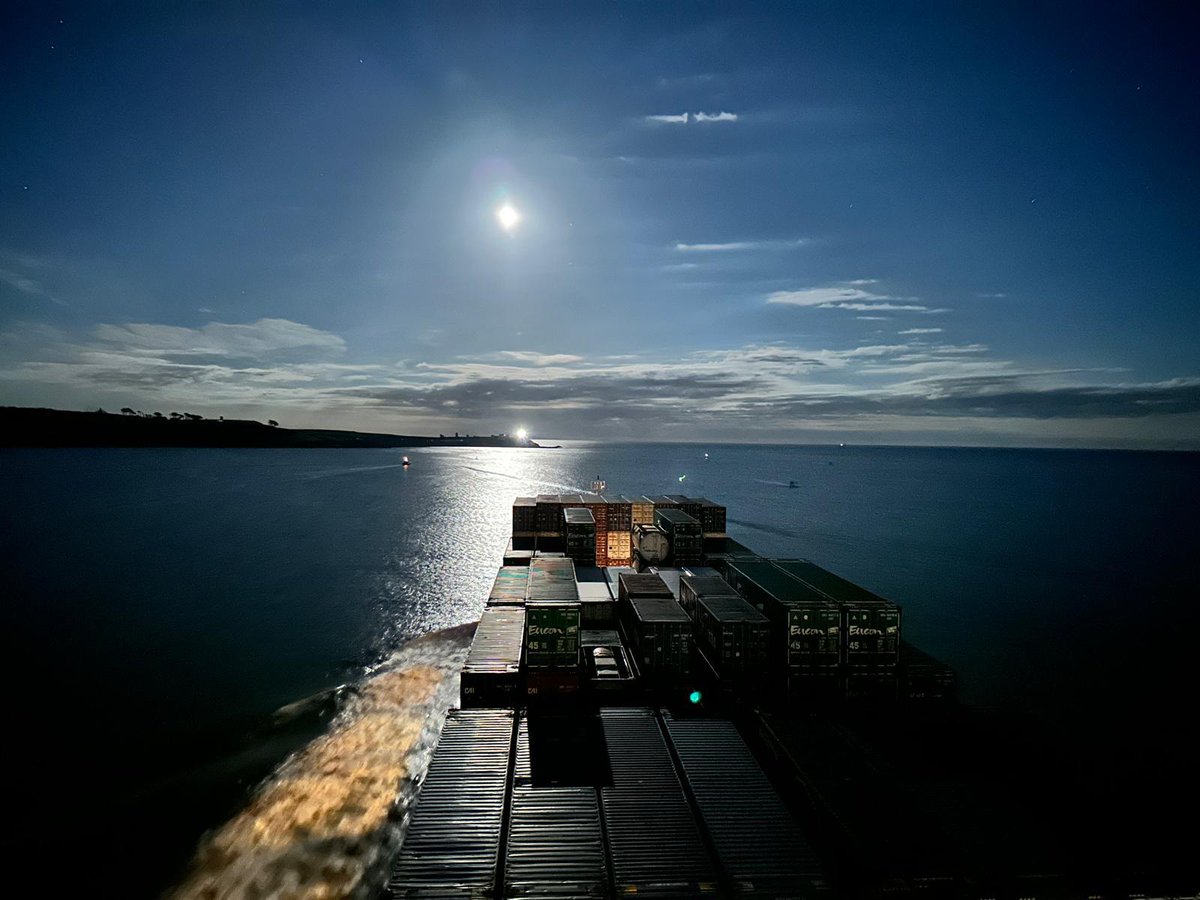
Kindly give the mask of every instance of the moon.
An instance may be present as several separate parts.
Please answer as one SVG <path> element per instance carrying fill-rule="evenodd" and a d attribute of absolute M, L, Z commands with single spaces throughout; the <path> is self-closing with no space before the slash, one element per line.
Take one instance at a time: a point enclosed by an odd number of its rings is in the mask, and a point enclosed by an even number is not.
<path fill-rule="evenodd" d="M 495 214 L 499 223 L 504 230 L 510 232 L 514 230 L 521 220 L 521 216 L 518 210 L 509 203 L 506 203 L 497 209 Z"/>

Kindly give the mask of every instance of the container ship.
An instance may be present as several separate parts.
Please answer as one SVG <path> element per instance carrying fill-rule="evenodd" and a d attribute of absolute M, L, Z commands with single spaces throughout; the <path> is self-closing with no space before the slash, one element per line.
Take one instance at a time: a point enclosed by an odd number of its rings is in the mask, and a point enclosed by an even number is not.
<path fill-rule="evenodd" d="M 1086 828 L 1088 801 L 1074 797 L 1045 747 L 1031 746 L 1026 725 L 957 705 L 955 671 L 904 640 L 902 608 L 807 559 L 767 559 L 726 534 L 726 507 L 704 498 L 580 493 L 515 498 L 511 534 L 461 674 L 460 708 L 449 711 L 393 866 L 388 890 L 393 898 L 840 897 L 1099 897 L 1103 868 Z"/>

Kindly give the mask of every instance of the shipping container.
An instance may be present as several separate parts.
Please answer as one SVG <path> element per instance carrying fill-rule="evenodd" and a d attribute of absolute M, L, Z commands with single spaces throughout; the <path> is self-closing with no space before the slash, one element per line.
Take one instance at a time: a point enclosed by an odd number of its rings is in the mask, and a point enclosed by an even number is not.
<path fill-rule="evenodd" d="M 664 563 L 670 555 L 670 545 L 666 532 L 654 525 L 636 525 L 631 535 L 633 551 L 643 564 L 652 565 Z"/>
<path fill-rule="evenodd" d="M 701 509 L 704 502 L 703 498 L 691 498 L 685 495 L 667 495 L 669 499 L 678 504 L 678 509 L 699 521 Z"/>
<path fill-rule="evenodd" d="M 602 811 L 611 864 L 613 887 L 617 896 L 688 897 L 716 896 L 719 892 L 717 876 L 654 713 L 648 709 L 606 708 L 600 714 L 612 783 L 600 788 Z"/>
<path fill-rule="evenodd" d="M 527 564 L 523 566 L 504 566 L 499 569 L 487 601 L 487 606 L 523 606 L 526 601 L 530 569 Z"/>
<path fill-rule="evenodd" d="M 536 897 L 542 900 L 565 900 L 608 896 L 606 858 L 597 791 L 591 784 L 556 784 L 541 776 L 535 778 L 535 765 L 531 760 L 530 719 L 522 716 L 518 729 L 504 876 L 506 897 Z M 550 741 L 543 737 L 538 741 L 539 769 L 548 755 L 574 756 L 572 743 L 555 743 L 552 733 Z M 540 733 L 564 729 L 556 718 L 538 717 L 531 725 Z M 577 757 L 566 762 L 583 766 Z"/>
<path fill-rule="evenodd" d="M 954 702 L 956 698 L 956 674 L 951 667 L 904 641 L 900 643 L 900 697 L 908 701 L 923 701 Z"/>
<path fill-rule="evenodd" d="M 661 509 L 680 509 L 679 501 L 670 496 L 656 496 L 651 498 L 654 504 L 656 513 Z"/>
<path fill-rule="evenodd" d="M 562 556 L 548 557 L 539 555 L 532 560 L 529 569 L 529 578 L 527 594 L 527 601 L 562 601 L 573 602 L 579 600 L 576 585 L 574 563 L 571 559 Z"/>
<path fill-rule="evenodd" d="M 563 536 L 566 554 L 578 565 L 594 566 L 596 561 L 596 525 L 591 511 L 584 507 L 569 507 L 563 509 Z"/>
<path fill-rule="evenodd" d="M 767 670 L 770 627 L 767 618 L 741 597 L 704 596 L 697 600 L 695 626 L 697 640 L 708 659 L 722 677 L 737 680 L 744 680 L 762 675 Z"/>
<path fill-rule="evenodd" d="M 674 566 L 700 565 L 703 560 L 703 535 L 700 524 L 696 519 L 679 509 L 655 508 L 655 523 L 667 536 L 669 548 L 668 563 Z"/>
<path fill-rule="evenodd" d="M 694 620 L 697 615 L 697 599 L 704 596 L 719 597 L 736 597 L 740 596 L 736 590 L 723 579 L 714 574 L 697 574 L 695 570 L 688 570 L 693 574 L 684 574 L 680 579 L 679 602 L 687 614 Z M 705 573 L 716 571 L 705 567 L 700 567 Z"/>
<path fill-rule="evenodd" d="M 841 658 L 841 612 L 835 604 L 819 592 L 766 561 L 741 561 L 727 565 L 726 581 L 771 621 L 773 652 L 781 653 L 783 663 L 789 667 L 837 668 Z"/>
<path fill-rule="evenodd" d="M 512 710 L 451 710 L 447 715 L 440 739 L 429 765 L 388 885 L 393 898 L 466 897 L 491 897 L 497 889 L 496 876 L 505 811 L 514 720 Z"/>
<path fill-rule="evenodd" d="M 503 566 L 528 566 L 533 556 L 533 551 L 515 551 L 511 550 L 505 552 L 502 560 Z"/>
<path fill-rule="evenodd" d="M 517 536 L 531 536 L 538 531 L 537 514 L 537 499 L 532 497 L 519 497 L 514 500 L 512 511 L 512 535 Z"/>
<path fill-rule="evenodd" d="M 631 546 L 631 534 L 629 530 L 619 531 L 609 530 L 607 537 L 607 554 L 610 559 L 609 565 L 614 565 L 610 560 L 617 559 L 627 560 L 632 557 Z"/>
<path fill-rule="evenodd" d="M 705 562 L 717 570 L 724 577 L 726 567 L 730 562 L 745 561 L 752 561 L 762 559 L 757 553 L 734 539 L 726 537 L 710 537 L 706 536 L 704 540 Z"/>
<path fill-rule="evenodd" d="M 520 670 L 525 636 L 525 611 L 523 607 L 489 606 L 483 611 L 461 673 L 460 691 L 462 708 L 515 706 L 519 703 L 522 691 Z"/>
<path fill-rule="evenodd" d="M 580 634 L 580 642 L 581 648 L 588 648 L 602 646 L 611 646 L 620 645 L 621 641 L 618 632 L 612 628 L 582 628 Z"/>
<path fill-rule="evenodd" d="M 526 605 L 526 664 L 529 669 L 540 668 L 577 669 L 579 661 L 580 602 L 530 601 Z"/>
<path fill-rule="evenodd" d="M 648 497 L 643 496 L 631 499 L 631 529 L 638 525 L 654 525 L 654 511 L 655 505 L 653 499 Z"/>
<path fill-rule="evenodd" d="M 704 498 L 699 498 L 701 504 L 698 517 L 701 523 L 702 529 L 706 537 L 722 537 L 726 535 L 727 517 L 727 511 L 725 506 Z"/>
<path fill-rule="evenodd" d="M 632 501 L 628 498 L 621 495 L 605 493 L 603 498 L 608 507 L 608 528 L 610 532 L 623 532 L 628 533 L 632 528 Z"/>
<path fill-rule="evenodd" d="M 652 679 L 674 679 L 687 675 L 691 670 L 692 622 L 673 598 L 632 598 L 623 609 L 622 618 L 640 674 Z"/>
<path fill-rule="evenodd" d="M 850 668 L 872 669 L 897 666 L 899 659 L 899 648 L 901 633 L 901 610 L 895 604 L 806 560 L 778 560 L 773 563 L 782 570 L 825 595 L 838 605 L 842 614 L 843 664 Z"/>
<path fill-rule="evenodd" d="M 557 494 L 543 494 L 537 496 L 535 502 L 535 518 L 536 530 L 540 533 L 557 534 L 563 506 Z"/>
<path fill-rule="evenodd" d="M 581 623 L 584 628 L 611 624 L 615 619 L 615 602 L 604 570 L 597 567 L 576 567 L 577 588 L 581 610 Z"/>
<path fill-rule="evenodd" d="M 557 701 L 569 701 L 576 704 L 580 686 L 579 668 L 530 669 L 525 673 L 524 682 L 527 702 L 540 705 L 553 704 Z"/>
<path fill-rule="evenodd" d="M 662 598 L 674 601 L 671 591 L 659 576 L 651 573 L 634 573 L 620 572 L 618 579 L 618 598 L 623 604 L 633 598 Z"/>
<path fill-rule="evenodd" d="M 831 886 L 814 850 L 731 721 L 715 719 L 675 719 L 666 714 L 664 721 L 687 785 L 718 858 L 718 864 L 735 896 L 806 898 L 829 895 Z"/>

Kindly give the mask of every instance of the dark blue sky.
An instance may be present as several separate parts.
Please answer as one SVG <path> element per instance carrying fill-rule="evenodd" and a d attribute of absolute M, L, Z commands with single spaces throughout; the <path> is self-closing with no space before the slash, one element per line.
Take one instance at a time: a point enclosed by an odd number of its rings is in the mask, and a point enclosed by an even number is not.
<path fill-rule="evenodd" d="M 413 432 L 530 430 L 549 437 L 1200 447 L 1200 151 L 1196 18 L 1189 5 L 767 4 L 752 7 L 649 4 L 281 4 L 251 11 L 238 4 L 6 4 L 0 31 L 0 402 L 274 417 L 286 424 Z M 510 231 L 494 215 L 506 202 L 522 215 Z"/>

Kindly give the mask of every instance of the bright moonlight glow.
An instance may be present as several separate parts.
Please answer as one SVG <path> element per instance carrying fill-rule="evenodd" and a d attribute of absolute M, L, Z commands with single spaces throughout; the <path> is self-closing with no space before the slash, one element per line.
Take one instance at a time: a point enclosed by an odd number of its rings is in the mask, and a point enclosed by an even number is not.
<path fill-rule="evenodd" d="M 526 440 L 528 436 L 528 431 L 524 428 L 517 428 L 516 435 L 517 439 L 522 441 Z"/>
<path fill-rule="evenodd" d="M 510 204 L 507 203 L 496 210 L 496 217 L 502 227 L 507 231 L 512 231 L 519 223 L 521 219 L 520 213 Z"/>

